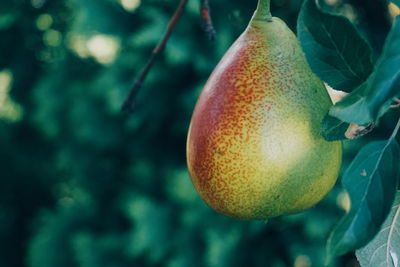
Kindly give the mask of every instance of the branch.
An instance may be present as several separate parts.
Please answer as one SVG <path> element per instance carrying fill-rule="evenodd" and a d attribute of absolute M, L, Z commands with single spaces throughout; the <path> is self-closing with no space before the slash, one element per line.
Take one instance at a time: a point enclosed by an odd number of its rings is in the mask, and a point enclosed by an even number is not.
<path fill-rule="evenodd" d="M 200 8 L 201 16 L 203 23 L 203 29 L 206 33 L 208 37 L 209 40 L 214 40 L 215 38 L 216 32 L 213 26 L 212 20 L 211 19 L 210 12 L 209 1 L 207 0 L 200 0 Z"/>
<path fill-rule="evenodd" d="M 397 103 L 390 106 L 392 108 L 399 108 L 400 106 L 400 98 L 396 98 L 395 97 L 394 102 Z"/>
<path fill-rule="evenodd" d="M 147 63 L 138 76 L 134 82 L 122 106 L 122 111 L 131 112 L 134 110 L 135 102 L 135 98 L 145 79 L 149 71 L 153 65 L 155 61 L 159 55 L 164 49 L 169 38 L 172 32 L 176 25 L 176 24 L 183 12 L 188 0 L 181 0 L 174 14 L 168 24 L 167 29 L 165 33 L 162 38 L 153 51 L 152 54 Z"/>

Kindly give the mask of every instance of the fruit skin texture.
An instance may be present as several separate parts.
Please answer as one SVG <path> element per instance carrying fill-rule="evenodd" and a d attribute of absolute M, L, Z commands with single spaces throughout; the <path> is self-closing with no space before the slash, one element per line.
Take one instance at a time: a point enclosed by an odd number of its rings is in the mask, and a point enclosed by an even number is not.
<path fill-rule="evenodd" d="M 335 183 L 340 169 L 342 154 L 342 142 L 326 142 L 320 134 L 320 123 L 332 104 L 324 85 L 311 71 L 295 36 L 281 19 L 273 17 L 272 21 L 260 20 L 255 15 L 247 28 L 226 53 L 209 78 L 198 100 L 192 118 L 187 141 L 187 164 L 192 181 L 198 192 L 208 205 L 226 216 L 242 219 L 262 219 L 299 212 L 309 208 L 321 200 L 331 189 Z"/>

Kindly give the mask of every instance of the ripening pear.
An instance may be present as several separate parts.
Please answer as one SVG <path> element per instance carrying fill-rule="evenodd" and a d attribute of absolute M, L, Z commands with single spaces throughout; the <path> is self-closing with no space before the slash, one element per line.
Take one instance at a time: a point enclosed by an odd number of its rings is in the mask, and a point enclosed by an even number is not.
<path fill-rule="evenodd" d="M 262 219 L 299 212 L 309 208 L 321 200 L 331 190 L 337 179 L 342 159 L 342 145 L 340 141 L 332 142 L 325 141 L 320 132 L 320 124 L 332 103 L 322 81 L 315 76 L 309 67 L 295 35 L 281 19 L 271 16 L 269 9 L 269 0 L 259 0 L 257 8 L 247 28 L 228 50 L 210 76 L 198 100 L 192 118 L 187 141 L 187 164 L 192 181 L 198 192 L 208 205 L 220 213 L 230 217 L 242 219 Z"/>

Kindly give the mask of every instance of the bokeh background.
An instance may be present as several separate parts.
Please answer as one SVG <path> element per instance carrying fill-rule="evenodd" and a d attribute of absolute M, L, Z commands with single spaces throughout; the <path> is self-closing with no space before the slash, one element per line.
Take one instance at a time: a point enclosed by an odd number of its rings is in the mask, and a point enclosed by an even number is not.
<path fill-rule="evenodd" d="M 170 267 L 293 266 L 298 267 L 323 266 L 326 238 L 349 204 L 339 183 L 323 201 L 309 211 L 296 215 L 262 221 L 240 221 L 227 218 L 208 208 L 193 189 L 185 164 L 185 144 L 187 131 L 195 101 L 208 76 L 225 51 L 245 27 L 256 5 L 256 1 L 226 0 L 210 1 L 217 34 L 216 41 L 209 41 L 201 28 L 198 0 L 190 1 L 164 52 L 152 69 L 138 96 L 136 111 L 131 115 L 121 114 L 120 107 L 136 75 L 144 65 L 164 31 L 179 0 L 2 0 L 0 4 L 0 267 L 94 267 L 163 266 Z M 331 1 L 327 4 L 337 6 L 362 27 L 381 23 L 376 3 L 385 1 Z M 345 142 L 344 168 L 361 146 L 370 140 L 387 138 L 399 113 L 391 110 L 373 133 L 356 141 Z M 272 0 L 273 14 L 284 19 L 294 31 L 301 0 Z M 348 254 L 334 261 L 331 266 L 358 266 L 353 254 Z M 375 20 L 362 20 L 373 11 Z M 384 32 L 377 26 L 375 41 Z"/>

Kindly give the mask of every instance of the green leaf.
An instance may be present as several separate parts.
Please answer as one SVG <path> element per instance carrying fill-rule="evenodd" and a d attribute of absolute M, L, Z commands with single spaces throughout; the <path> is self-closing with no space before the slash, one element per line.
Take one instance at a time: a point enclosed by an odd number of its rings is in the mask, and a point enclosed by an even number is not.
<path fill-rule="evenodd" d="M 400 6 L 400 0 L 391 0 L 391 2 L 392 2 L 398 6 L 399 8 Z"/>
<path fill-rule="evenodd" d="M 400 96 L 400 54 L 399 50 L 400 44 L 400 17 L 397 17 L 386 40 L 383 52 L 378 61 L 374 71 L 365 83 L 359 87 L 331 108 L 329 114 L 343 121 L 356 123 L 362 125 L 367 124 L 371 122 L 375 122 L 389 109 L 394 97 Z"/>
<path fill-rule="evenodd" d="M 321 126 L 321 132 L 323 137 L 328 141 L 343 140 L 348 139 L 345 137 L 345 133 L 349 126 L 349 123 L 344 122 L 337 119 L 337 118 L 330 116 L 327 114 L 322 121 Z"/>
<path fill-rule="evenodd" d="M 361 149 L 344 174 L 342 180 L 342 184 L 349 194 L 351 205 L 349 212 L 344 216 L 332 232 L 327 245 L 327 254 L 329 259 L 336 255 L 340 255 L 359 248 L 363 246 L 371 240 L 380 229 L 389 212 L 393 202 L 399 177 L 399 159 L 400 150 L 393 134 L 389 141 L 377 141 L 370 143 Z M 397 134 L 399 124 L 394 132 Z"/>
<path fill-rule="evenodd" d="M 367 103 L 366 103 L 364 95 L 367 88 L 367 84 L 365 83 L 356 89 L 342 100 L 336 103 L 329 111 L 329 115 L 336 117 L 340 120 L 345 121 L 349 123 L 366 124 L 373 120 L 369 111 Z"/>
<path fill-rule="evenodd" d="M 362 267 L 370 267 L 381 266 L 394 267 L 399 266 L 400 254 L 400 191 L 397 191 L 396 197 L 390 213 L 388 217 L 382 226 L 381 230 L 371 242 L 366 246 L 356 251 L 356 256 Z"/>
<path fill-rule="evenodd" d="M 371 62 L 371 50 L 368 44 L 359 34 L 351 22 L 345 17 L 325 13 L 319 10 L 316 4 L 315 0 L 306 0 L 303 5 L 298 18 L 298 25 L 297 32 L 303 49 L 308 62 L 312 70 L 323 80 L 335 89 L 349 92 L 364 82 L 373 70 L 373 66 Z"/>

